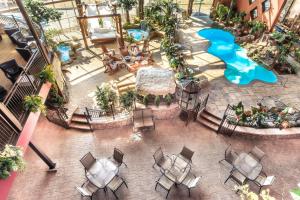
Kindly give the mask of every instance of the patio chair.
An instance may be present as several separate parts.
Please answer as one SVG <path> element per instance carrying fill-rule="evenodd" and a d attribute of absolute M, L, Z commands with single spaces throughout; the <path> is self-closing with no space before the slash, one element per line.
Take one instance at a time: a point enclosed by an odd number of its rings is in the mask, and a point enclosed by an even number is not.
<path fill-rule="evenodd" d="M 5 74 L 7 77 L 9 79 L 14 83 L 23 70 L 23 68 L 18 65 L 15 59 L 10 59 L 12 60 L 9 60 L 1 64 L 0 65 L 0 69 L 2 69 L 5 73 Z"/>
<path fill-rule="evenodd" d="M 260 192 L 262 188 L 262 187 L 267 186 L 271 186 L 273 183 L 275 179 L 275 176 L 267 176 L 265 172 L 264 174 L 263 170 L 258 177 L 253 181 L 259 188 L 259 194 Z"/>
<path fill-rule="evenodd" d="M 164 170 L 169 168 L 170 166 L 171 168 L 172 162 L 172 161 L 170 157 L 164 155 L 163 151 L 162 150 L 160 146 L 153 155 L 153 156 L 155 163 L 153 165 L 153 169 L 155 166 L 156 165 Z"/>
<path fill-rule="evenodd" d="M 166 176 L 163 174 L 156 182 L 155 190 L 157 189 L 157 185 L 159 185 L 164 189 L 167 191 L 166 200 L 168 196 L 171 189 L 174 184 L 174 182 Z"/>
<path fill-rule="evenodd" d="M 194 174 L 190 173 L 189 173 L 183 181 L 182 184 L 186 186 L 188 188 L 189 194 L 189 198 L 191 195 L 191 189 L 196 187 L 200 179 L 200 177 L 196 177 Z"/>
<path fill-rule="evenodd" d="M 124 163 L 123 159 L 124 155 L 119 149 L 115 148 L 114 149 L 113 156 L 108 158 L 111 160 L 119 167 L 123 164 L 127 167 L 127 165 L 128 164 Z"/>
<path fill-rule="evenodd" d="M 96 193 L 99 188 L 94 185 L 89 181 L 86 181 L 86 182 L 81 185 L 83 186 L 78 187 L 77 185 L 76 189 L 81 195 L 83 197 L 87 197 L 91 199 L 92 200 L 93 195 Z"/>
<path fill-rule="evenodd" d="M 153 128 L 155 131 L 155 126 L 153 113 L 152 109 L 143 109 L 143 119 L 144 127 L 151 128 Z"/>
<path fill-rule="evenodd" d="M 16 51 L 20 54 L 23 59 L 28 62 L 31 57 L 32 53 L 31 52 L 28 48 L 24 47 L 26 48 L 22 48 L 16 47 Z"/>
<path fill-rule="evenodd" d="M 107 187 L 113 192 L 113 193 L 117 200 L 118 198 L 117 194 L 116 196 L 116 191 L 124 184 L 126 187 L 127 189 L 128 187 L 124 179 L 121 177 L 117 175 L 108 183 Z"/>
<path fill-rule="evenodd" d="M 233 168 L 233 163 L 238 156 L 238 155 L 232 148 L 231 144 L 226 148 L 225 153 L 224 159 L 223 159 L 218 162 L 222 164 L 226 164 L 230 165 L 231 168 Z"/>
<path fill-rule="evenodd" d="M 90 153 L 92 152 L 89 152 L 83 156 L 80 160 L 80 161 L 84 167 L 85 169 L 85 171 L 87 171 L 93 166 L 96 161 L 95 157 Z"/>
<path fill-rule="evenodd" d="M 192 159 L 194 152 L 195 151 L 193 151 L 188 148 L 184 146 L 181 151 L 179 155 L 179 156 L 189 163 L 192 163 Z"/>
<path fill-rule="evenodd" d="M 239 170 L 233 169 L 235 170 L 232 170 L 230 174 L 226 180 L 225 180 L 224 184 L 230 179 L 231 179 L 237 184 L 240 186 L 244 185 L 245 184 L 247 179 L 243 174 L 238 171 Z M 239 190 L 235 191 L 238 192 L 238 191 Z"/>
<path fill-rule="evenodd" d="M 25 48 L 27 46 L 27 42 L 32 41 L 33 39 L 33 37 L 29 36 L 30 37 L 26 37 L 19 31 L 16 32 L 11 35 L 11 39 L 13 43 L 17 45 L 17 46 L 21 48 Z"/>
<path fill-rule="evenodd" d="M 256 146 L 248 153 L 254 157 L 252 158 L 254 158 L 260 162 L 265 155 L 265 153 L 260 149 Z"/>

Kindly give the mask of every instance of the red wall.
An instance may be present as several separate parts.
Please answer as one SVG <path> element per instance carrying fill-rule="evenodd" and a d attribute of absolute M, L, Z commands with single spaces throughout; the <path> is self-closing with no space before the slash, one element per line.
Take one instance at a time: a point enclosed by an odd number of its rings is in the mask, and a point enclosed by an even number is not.
<path fill-rule="evenodd" d="M 281 9 L 281 8 L 284 4 L 284 0 L 270 0 L 270 2 L 271 6 L 269 10 L 263 13 L 262 10 L 262 2 L 263 4 L 264 0 L 255 0 L 250 6 L 248 0 L 238 0 L 237 3 L 237 7 L 240 12 L 244 12 L 243 11 L 248 15 L 246 16 L 249 20 L 250 16 L 250 11 L 256 7 L 257 7 L 258 12 L 258 16 L 256 19 L 264 22 L 268 25 L 269 29 L 272 28 L 273 24 L 275 23 L 277 19 L 276 19 Z"/>

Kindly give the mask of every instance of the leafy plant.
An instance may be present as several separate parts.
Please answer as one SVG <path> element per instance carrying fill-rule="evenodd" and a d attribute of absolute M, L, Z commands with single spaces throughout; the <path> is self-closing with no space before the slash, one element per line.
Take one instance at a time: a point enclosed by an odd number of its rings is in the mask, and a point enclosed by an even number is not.
<path fill-rule="evenodd" d="M 168 106 L 172 103 L 172 96 L 169 94 L 167 94 L 164 98 L 165 101 Z"/>
<path fill-rule="evenodd" d="M 118 1 L 121 5 L 124 10 L 125 10 L 126 14 L 126 22 L 129 23 L 130 23 L 130 20 L 129 11 L 133 9 L 132 8 L 137 4 L 137 1 L 135 0 L 118 0 Z"/>
<path fill-rule="evenodd" d="M 50 90 L 47 100 L 47 105 L 54 106 L 60 106 L 62 105 L 64 101 L 63 97 L 59 95 L 57 86 L 55 85 L 53 85 Z"/>
<path fill-rule="evenodd" d="M 25 96 L 24 101 L 24 109 L 31 112 L 35 113 L 39 111 L 40 111 L 45 114 L 46 110 L 46 108 L 44 104 L 43 105 L 42 97 L 41 97 L 37 95 L 33 95 L 29 96 Z"/>
<path fill-rule="evenodd" d="M 242 186 L 235 186 L 235 190 L 239 190 L 240 192 L 240 199 L 243 200 L 275 200 L 275 198 L 271 196 L 269 190 L 262 190 L 260 194 L 259 195 L 251 191 L 250 192 L 249 185 L 244 185 Z"/>
<path fill-rule="evenodd" d="M 49 21 L 56 21 L 61 19 L 62 15 L 62 13 L 58 11 L 54 8 L 50 8 L 45 5 L 43 1 L 39 0 L 24 0 L 24 3 L 25 7 L 33 21 L 41 25 L 41 23 L 46 22 L 44 23 L 49 23 Z"/>
<path fill-rule="evenodd" d="M 104 83 L 100 86 L 101 87 L 97 86 L 97 91 L 95 92 L 96 96 L 97 105 L 103 110 L 106 112 L 110 112 L 112 107 L 116 101 L 117 100 L 117 96 L 115 91 L 108 83 Z"/>
<path fill-rule="evenodd" d="M 53 83 L 51 84 L 55 84 L 55 75 L 52 69 L 52 66 L 50 65 L 46 66 L 38 75 L 39 79 L 40 78 L 43 83 L 48 82 Z"/>
<path fill-rule="evenodd" d="M 155 96 L 154 102 L 156 106 L 159 106 L 160 102 L 160 96 Z"/>
<path fill-rule="evenodd" d="M 143 104 L 146 106 L 148 106 L 149 102 L 149 95 L 145 95 L 143 98 Z"/>
<path fill-rule="evenodd" d="M 219 19 L 219 22 L 224 21 L 227 14 L 228 14 L 229 10 L 230 9 L 226 6 L 222 4 L 219 4 L 216 9 L 216 13 Z"/>
<path fill-rule="evenodd" d="M 136 42 L 136 41 L 132 35 L 129 34 L 125 36 L 124 39 L 124 40 L 130 44 L 132 44 Z"/>
<path fill-rule="evenodd" d="M 127 110 L 130 110 L 132 108 L 135 101 L 136 95 L 135 91 L 131 90 L 126 92 L 120 96 L 120 102 L 123 107 Z"/>
<path fill-rule="evenodd" d="M 51 28 L 45 31 L 45 38 L 48 46 L 49 45 L 51 48 L 55 49 L 55 48 L 57 44 L 58 43 L 54 41 L 54 38 L 59 35 L 62 34 L 62 31 L 54 28 Z"/>
<path fill-rule="evenodd" d="M 263 33 L 267 28 L 267 27 L 266 23 L 259 21 L 256 20 L 248 22 L 250 26 L 250 33 L 252 34 L 259 35 Z"/>
<path fill-rule="evenodd" d="M 103 28 L 104 24 L 104 22 L 102 18 L 99 18 L 98 21 L 99 26 Z"/>
<path fill-rule="evenodd" d="M 0 179 L 5 179 L 11 175 L 9 174 L 13 171 L 20 171 L 24 170 L 25 166 L 25 162 L 23 159 L 23 153 L 22 148 L 11 145 L 6 144 L 4 149 L 1 153 L 0 151 Z"/>

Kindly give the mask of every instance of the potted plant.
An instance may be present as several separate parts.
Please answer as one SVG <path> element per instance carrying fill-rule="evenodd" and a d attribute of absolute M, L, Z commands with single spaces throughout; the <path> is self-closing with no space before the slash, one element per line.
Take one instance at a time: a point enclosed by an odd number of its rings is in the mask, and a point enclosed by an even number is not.
<path fill-rule="evenodd" d="M 41 97 L 37 95 L 33 95 L 29 96 L 25 96 L 24 101 L 24 108 L 27 112 L 28 111 L 35 113 L 39 111 L 42 111 L 40 112 L 44 113 L 46 112 L 46 108 L 44 104 L 43 105 L 42 97 Z"/>
<path fill-rule="evenodd" d="M 0 179 L 5 179 L 9 177 L 13 171 L 20 171 L 24 170 L 25 166 L 25 162 L 23 159 L 23 152 L 21 148 L 16 146 L 10 145 L 7 144 L 4 149 L 4 150 L 0 152 Z"/>
<path fill-rule="evenodd" d="M 117 99 L 117 96 L 115 91 L 108 83 L 104 83 L 100 86 L 101 87 L 97 86 L 97 91 L 95 92 L 96 96 L 97 105 L 103 110 L 108 113 L 112 112 L 113 107 Z"/>
<path fill-rule="evenodd" d="M 55 83 L 55 75 L 52 69 L 52 66 L 50 65 L 46 66 L 38 75 L 38 76 L 41 80 L 44 83 L 49 82 L 53 84 Z"/>
<path fill-rule="evenodd" d="M 131 90 L 126 92 L 120 96 L 120 104 L 127 110 L 133 109 L 132 108 L 135 101 L 136 95 L 135 91 Z"/>
<path fill-rule="evenodd" d="M 46 103 L 47 107 L 60 107 L 62 106 L 64 102 L 64 98 L 63 97 L 59 95 L 58 91 L 58 87 L 55 85 L 53 85 L 50 90 L 49 95 L 48 95 Z"/>
<path fill-rule="evenodd" d="M 168 106 L 170 106 L 172 102 L 172 96 L 169 94 L 167 94 L 164 98 L 165 101 Z"/>

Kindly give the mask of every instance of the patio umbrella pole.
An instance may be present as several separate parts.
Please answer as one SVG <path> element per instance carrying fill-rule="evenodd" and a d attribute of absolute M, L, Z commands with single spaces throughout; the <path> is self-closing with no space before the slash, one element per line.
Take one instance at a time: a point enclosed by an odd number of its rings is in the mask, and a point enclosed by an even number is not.
<path fill-rule="evenodd" d="M 56 164 L 57 163 L 55 163 L 43 152 L 38 148 L 30 141 L 29 144 L 30 148 L 45 162 L 48 166 L 49 167 L 49 171 L 57 171 Z"/>
<path fill-rule="evenodd" d="M 35 30 L 31 20 L 27 13 L 23 4 L 21 0 L 16 0 L 16 4 L 17 4 L 19 9 L 27 24 L 29 28 L 29 29 L 33 36 L 35 40 L 37 45 L 41 52 L 47 63 L 47 64 L 51 64 L 51 62 L 48 56 L 48 54 L 45 48 L 42 44 L 40 40 L 36 31 Z"/>

